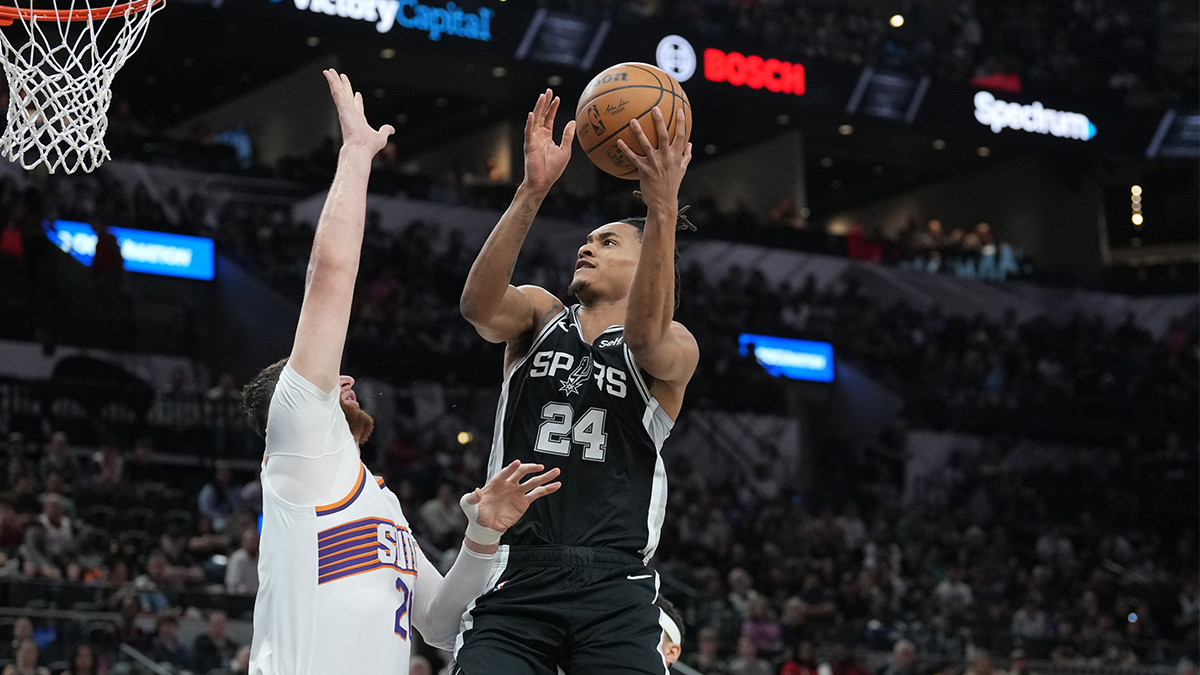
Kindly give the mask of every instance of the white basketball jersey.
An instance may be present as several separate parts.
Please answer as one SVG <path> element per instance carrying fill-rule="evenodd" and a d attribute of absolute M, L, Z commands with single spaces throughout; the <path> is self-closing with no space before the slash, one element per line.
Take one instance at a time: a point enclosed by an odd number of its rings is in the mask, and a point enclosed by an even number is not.
<path fill-rule="evenodd" d="M 303 507 L 287 503 L 278 496 L 263 473 L 263 520 L 259 564 L 260 586 L 256 600 L 250 675 L 327 675 L 331 673 L 406 673 L 410 654 L 412 595 L 418 570 L 418 550 L 395 495 L 369 473 L 355 453 L 344 460 L 334 486 L 350 486 L 341 499 L 326 505 Z"/>

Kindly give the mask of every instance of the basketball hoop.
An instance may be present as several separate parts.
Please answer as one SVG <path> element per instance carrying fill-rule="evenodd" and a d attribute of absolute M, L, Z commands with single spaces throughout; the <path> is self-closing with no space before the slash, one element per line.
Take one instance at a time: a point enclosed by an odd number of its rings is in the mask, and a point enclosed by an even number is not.
<path fill-rule="evenodd" d="M 60 168 L 67 173 L 95 170 L 110 155 L 104 143 L 113 77 L 140 46 L 152 15 L 164 6 L 164 0 L 142 0 L 93 8 L 105 0 L 40 0 L 54 8 L 34 9 L 34 0 L 24 0 L 29 6 L 25 7 L 0 4 L 0 27 L 9 27 L 0 31 L 0 55 L 10 88 L 6 127 L 0 141 L 0 154 L 28 170 L 44 164 L 51 174 Z M 110 19 L 122 24 L 112 36 L 102 34 Z"/>

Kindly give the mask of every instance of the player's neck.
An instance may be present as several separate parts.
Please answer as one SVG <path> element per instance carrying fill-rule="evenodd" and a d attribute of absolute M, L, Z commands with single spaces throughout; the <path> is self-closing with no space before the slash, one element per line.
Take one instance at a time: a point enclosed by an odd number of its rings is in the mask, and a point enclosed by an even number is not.
<path fill-rule="evenodd" d="M 584 337 L 588 342 L 592 342 L 598 335 L 611 326 L 624 325 L 626 319 L 627 303 L 627 298 L 612 300 L 589 298 L 587 301 L 581 299 L 578 315 Z"/>

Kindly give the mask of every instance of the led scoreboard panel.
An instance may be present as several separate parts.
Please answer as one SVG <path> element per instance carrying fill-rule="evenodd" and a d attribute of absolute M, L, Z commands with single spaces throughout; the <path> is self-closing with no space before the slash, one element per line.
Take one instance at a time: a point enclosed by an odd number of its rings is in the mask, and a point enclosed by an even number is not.
<path fill-rule="evenodd" d="M 127 271 L 173 277 L 206 280 L 214 279 L 215 261 L 213 239 L 116 227 L 109 227 L 109 231 L 116 237 L 124 262 L 124 267 Z M 48 238 L 62 250 L 88 267 L 92 264 L 98 239 L 95 230 L 87 223 L 57 220 L 52 223 L 43 224 Z"/>
<path fill-rule="evenodd" d="M 755 358 L 769 374 L 777 377 L 818 382 L 832 382 L 834 378 L 834 365 L 833 346 L 828 343 L 754 334 L 740 334 L 739 339 L 739 351 L 744 356 L 748 356 L 753 348 Z"/>

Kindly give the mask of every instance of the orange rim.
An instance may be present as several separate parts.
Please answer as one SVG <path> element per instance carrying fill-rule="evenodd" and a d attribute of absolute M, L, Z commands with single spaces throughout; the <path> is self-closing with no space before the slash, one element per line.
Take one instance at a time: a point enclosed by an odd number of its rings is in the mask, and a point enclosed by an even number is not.
<path fill-rule="evenodd" d="M 135 0 L 131 2 L 95 9 L 59 10 L 38 10 L 0 5 L 0 26 L 10 25 L 19 19 L 23 20 L 67 22 L 86 21 L 90 19 L 102 20 L 114 16 L 122 16 L 129 12 L 135 13 L 144 11 L 152 6 L 160 3 L 165 0 Z"/>

